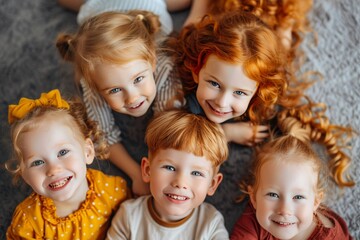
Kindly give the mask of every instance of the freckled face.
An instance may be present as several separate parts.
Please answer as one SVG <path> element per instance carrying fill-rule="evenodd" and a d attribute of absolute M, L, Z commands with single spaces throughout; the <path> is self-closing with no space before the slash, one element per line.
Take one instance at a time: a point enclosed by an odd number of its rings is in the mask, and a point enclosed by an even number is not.
<path fill-rule="evenodd" d="M 200 71 L 198 76 L 194 76 L 194 79 L 198 84 L 196 95 L 198 101 L 205 113 L 208 119 L 217 123 L 221 123 L 233 118 L 238 117 L 245 113 L 249 105 L 250 101 L 254 95 L 257 89 L 257 82 L 249 78 L 244 74 L 242 65 L 240 64 L 230 63 L 223 60 L 214 55 L 210 55 L 206 63 Z"/>

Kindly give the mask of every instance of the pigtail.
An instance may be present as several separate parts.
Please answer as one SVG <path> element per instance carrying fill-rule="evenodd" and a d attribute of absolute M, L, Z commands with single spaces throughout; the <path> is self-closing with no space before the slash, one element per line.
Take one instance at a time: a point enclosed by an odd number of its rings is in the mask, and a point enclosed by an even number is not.
<path fill-rule="evenodd" d="M 344 127 L 336 125 L 330 123 L 329 119 L 325 115 L 326 108 L 325 104 L 319 103 L 316 104 L 307 99 L 307 103 L 305 103 L 296 107 L 285 109 L 279 112 L 278 117 L 278 125 L 281 131 L 286 132 L 295 124 L 300 128 L 306 129 L 306 131 L 310 131 L 309 140 L 316 142 L 325 146 L 330 159 L 328 165 L 331 175 L 337 185 L 341 187 L 351 187 L 356 185 L 346 173 L 346 171 L 349 167 L 351 163 L 350 157 L 342 150 L 348 146 L 347 144 L 352 136 L 353 132 L 350 127 Z M 289 118 L 296 119 L 297 123 L 293 120 L 286 120 Z M 297 133 L 291 133 L 297 137 Z"/>
<path fill-rule="evenodd" d="M 134 11 L 130 11 L 128 14 L 135 17 L 134 20 L 134 21 L 138 21 L 144 24 L 145 27 L 150 35 L 153 35 L 159 32 L 160 30 L 161 24 L 158 16 L 152 13 L 152 12 L 137 10 L 132 10 Z"/>
<path fill-rule="evenodd" d="M 60 55 L 64 60 L 72 62 L 72 60 L 73 62 L 75 57 L 73 43 L 74 45 L 74 37 L 71 35 L 62 33 L 60 34 L 59 34 L 56 40 L 56 46 Z"/>

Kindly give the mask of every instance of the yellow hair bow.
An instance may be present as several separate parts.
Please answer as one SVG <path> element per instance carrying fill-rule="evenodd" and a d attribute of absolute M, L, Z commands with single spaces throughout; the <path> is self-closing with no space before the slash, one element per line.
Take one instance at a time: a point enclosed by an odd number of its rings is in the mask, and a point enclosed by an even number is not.
<path fill-rule="evenodd" d="M 62 99 L 60 93 L 58 89 L 54 89 L 47 93 L 42 93 L 39 99 L 34 99 L 36 100 L 25 98 L 21 98 L 18 105 L 9 105 L 8 116 L 8 122 L 11 124 L 16 120 L 22 119 L 24 117 L 36 107 L 43 106 L 53 106 L 59 108 L 69 109 L 70 107 L 69 105 L 66 101 Z"/>

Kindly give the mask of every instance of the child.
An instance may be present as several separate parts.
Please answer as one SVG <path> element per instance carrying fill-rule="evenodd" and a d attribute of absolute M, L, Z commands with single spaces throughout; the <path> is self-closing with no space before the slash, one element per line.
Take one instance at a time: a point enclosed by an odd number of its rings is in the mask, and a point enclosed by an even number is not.
<path fill-rule="evenodd" d="M 149 147 L 149 153 L 148 158 L 144 157 L 141 164 L 143 181 L 150 183 L 151 196 L 143 196 L 137 199 L 125 202 L 114 217 L 110 228 L 106 239 L 228 239 L 228 234 L 225 228 L 222 215 L 211 205 L 203 202 L 206 196 L 214 194 L 223 177 L 218 171 L 222 162 L 227 159 L 228 153 L 227 143 L 221 127 L 201 116 L 176 110 L 162 113 L 153 119 L 148 126 L 146 134 L 146 141 Z"/>
<path fill-rule="evenodd" d="M 108 176 L 99 171 L 92 169 L 87 169 L 86 165 L 91 163 L 95 156 L 101 159 L 106 158 L 108 153 L 106 145 L 95 123 L 89 120 L 81 103 L 62 99 L 58 90 L 53 90 L 47 93 L 43 93 L 40 98 L 35 100 L 24 98 L 20 100 L 18 105 L 9 105 L 9 122 L 11 126 L 12 143 L 17 163 L 17 167 L 14 171 L 16 175 L 20 175 L 29 186 L 33 189 L 33 193 L 17 206 L 7 233 L 7 239 L 104 239 L 113 214 L 127 197 L 126 183 L 121 177 Z"/>
<path fill-rule="evenodd" d="M 176 100 L 182 89 L 180 80 L 173 79 L 171 59 L 163 54 L 156 55 L 156 35 L 160 29 L 160 23 L 158 17 L 151 12 L 143 11 L 131 11 L 126 13 L 116 12 L 104 12 L 86 20 L 75 35 L 61 34 L 57 40 L 57 46 L 62 57 L 67 60 L 74 62 L 76 71 L 81 78 L 80 82 L 83 94 L 83 98 L 89 117 L 93 120 L 98 121 L 110 146 L 110 160 L 130 177 L 132 181 L 132 188 L 135 195 L 149 194 L 148 185 L 141 180 L 141 172 L 139 163 L 147 151 L 144 141 L 145 128 L 153 113 L 183 105 Z"/>
<path fill-rule="evenodd" d="M 234 11 L 222 15 L 205 17 L 200 23 L 184 28 L 176 42 L 177 49 L 176 62 L 179 74 L 183 81 L 184 89 L 187 94 L 187 103 L 191 112 L 205 115 L 209 119 L 217 123 L 221 123 L 228 141 L 250 146 L 260 143 L 269 136 L 268 130 L 270 122 L 274 125 L 275 115 L 281 112 L 288 113 L 296 113 L 295 108 L 308 108 L 303 116 L 293 116 L 305 123 L 316 119 L 321 121 L 313 126 L 318 129 L 321 136 L 328 133 L 328 137 L 318 140 L 329 147 L 328 152 L 331 158 L 329 162 L 334 179 L 339 186 L 353 186 L 354 182 L 345 180 L 343 175 L 350 162 L 349 157 L 342 153 L 338 146 L 343 144 L 334 139 L 342 139 L 343 127 L 331 125 L 324 113 L 325 109 L 321 114 L 321 118 L 317 118 L 318 114 L 312 109 L 313 104 L 307 101 L 303 94 L 304 89 L 310 84 L 294 81 L 290 82 L 288 68 L 281 46 L 276 35 L 258 18 L 250 13 Z"/>
<path fill-rule="evenodd" d="M 279 126 L 285 131 L 284 135 L 267 143 L 258 150 L 253 166 L 251 179 L 247 185 L 251 203 L 235 225 L 230 239 L 351 239 L 345 221 L 332 210 L 321 205 L 326 187 L 326 171 L 321 160 L 313 150 L 309 143 L 311 131 L 309 127 L 303 128 L 302 123 L 291 117 L 279 121 Z"/>
<path fill-rule="evenodd" d="M 250 145 L 263 141 L 268 135 L 267 121 L 274 116 L 275 104 L 289 105 L 297 101 L 301 94 L 290 96 L 286 71 L 286 59 L 283 54 L 282 48 L 276 36 L 260 19 L 249 13 L 237 11 L 215 16 L 208 16 L 196 25 L 191 25 L 183 29 L 176 43 L 177 48 L 176 65 L 183 81 L 184 89 L 188 95 L 188 104 L 192 112 L 203 112 L 211 120 L 218 123 L 224 123 L 223 127 L 228 140 L 241 144 Z M 235 123 L 228 123 L 229 120 L 235 120 Z"/>

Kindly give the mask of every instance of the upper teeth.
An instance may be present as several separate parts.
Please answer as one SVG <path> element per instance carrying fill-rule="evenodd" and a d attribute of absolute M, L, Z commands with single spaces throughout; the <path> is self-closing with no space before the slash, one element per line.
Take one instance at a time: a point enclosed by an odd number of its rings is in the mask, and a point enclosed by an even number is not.
<path fill-rule="evenodd" d="M 64 186 L 66 183 L 70 178 L 69 176 L 68 178 L 66 178 L 61 181 L 54 183 L 49 184 L 50 187 L 53 188 L 58 188 Z"/>
<path fill-rule="evenodd" d="M 174 199 L 177 200 L 186 200 L 186 197 L 175 195 L 168 194 L 169 197 Z"/>

